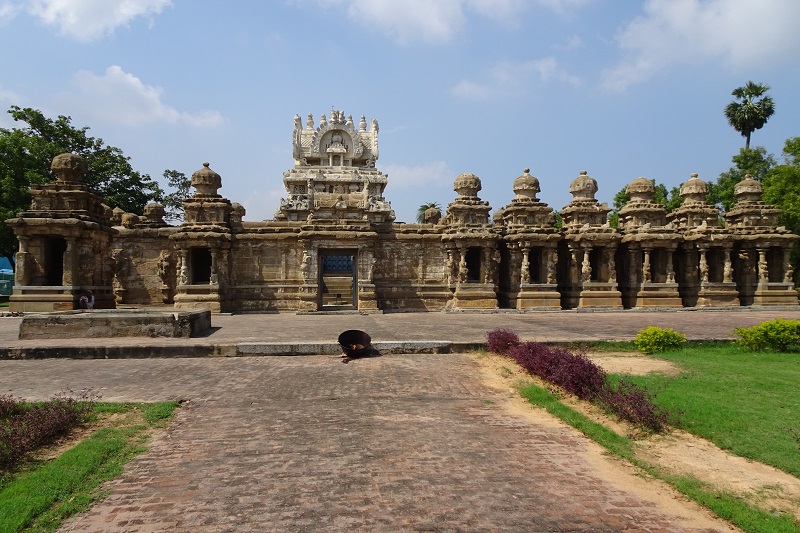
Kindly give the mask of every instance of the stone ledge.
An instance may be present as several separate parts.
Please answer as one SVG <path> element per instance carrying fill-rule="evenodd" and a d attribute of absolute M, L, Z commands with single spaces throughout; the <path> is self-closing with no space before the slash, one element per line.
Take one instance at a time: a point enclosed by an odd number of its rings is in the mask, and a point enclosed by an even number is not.
<path fill-rule="evenodd" d="M 209 310 L 168 312 L 112 310 L 87 311 L 83 310 L 38 314 L 25 316 L 20 325 L 19 340 L 48 339 L 63 339 L 141 337 L 175 337 L 186 338 L 199 336 L 211 327 L 211 315 Z"/>

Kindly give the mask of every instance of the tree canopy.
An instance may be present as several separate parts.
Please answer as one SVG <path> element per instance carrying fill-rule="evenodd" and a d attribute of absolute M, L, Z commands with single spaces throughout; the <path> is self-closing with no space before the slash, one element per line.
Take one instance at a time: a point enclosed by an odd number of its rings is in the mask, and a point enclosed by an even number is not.
<path fill-rule="evenodd" d="M 759 146 L 751 149 L 742 147 L 737 155 L 733 156 L 732 161 L 735 165 L 726 172 L 721 173 L 716 182 L 709 183 L 709 193 L 706 200 L 711 204 L 720 205 L 726 211 L 730 210 L 734 205 L 736 201 L 734 194 L 735 185 L 748 174 L 758 181 L 763 181 L 769 170 L 777 164 L 773 154 L 768 154 L 765 148 Z"/>
<path fill-rule="evenodd" d="M 764 191 L 763 200 L 767 203 L 782 209 L 777 221 L 796 234 L 800 234 L 800 137 L 794 137 L 785 141 L 783 152 L 784 164 L 775 166 L 768 171 L 763 180 Z M 796 243 L 793 249 L 791 257 L 794 273 L 794 280 L 796 287 L 800 281 L 800 243 Z"/>
<path fill-rule="evenodd" d="M 165 208 L 166 214 L 165 218 L 173 221 L 183 219 L 183 200 L 190 196 L 191 179 L 186 177 L 184 173 L 174 170 L 167 169 L 163 172 L 163 176 L 170 188 L 175 190 L 163 196 L 162 203 Z"/>
<path fill-rule="evenodd" d="M 83 179 L 84 183 L 104 198 L 110 207 L 119 207 L 128 212 L 141 214 L 145 205 L 150 201 L 164 202 L 164 193 L 159 184 L 147 175 L 134 170 L 121 149 L 106 145 L 102 139 L 88 136 L 88 127 L 77 128 L 72 125 L 70 117 L 61 115 L 54 119 L 47 118 L 38 110 L 13 106 L 7 111 L 20 126 L 9 129 L 0 128 L 0 255 L 12 257 L 17 248 L 17 241 L 12 231 L 4 221 L 29 208 L 31 200 L 28 191 L 31 185 L 47 183 L 55 178 L 50 168 L 53 157 L 61 153 L 70 152 L 80 155 L 88 161 L 90 170 Z"/>
<path fill-rule="evenodd" d="M 762 128 L 775 111 L 774 101 L 771 97 L 764 94 L 770 89 L 769 85 L 748 81 L 745 86 L 736 88 L 731 94 L 737 99 L 729 103 L 725 108 L 724 113 L 730 125 L 746 138 L 745 148 L 749 149 L 752 132 Z"/>

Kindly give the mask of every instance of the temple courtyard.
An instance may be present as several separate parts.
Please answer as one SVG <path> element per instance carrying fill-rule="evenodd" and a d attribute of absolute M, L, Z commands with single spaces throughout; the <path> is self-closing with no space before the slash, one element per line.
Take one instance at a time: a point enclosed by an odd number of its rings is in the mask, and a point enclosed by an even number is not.
<path fill-rule="evenodd" d="M 640 477 L 633 468 L 608 457 L 599 446 L 545 413 L 522 404 L 508 385 L 491 377 L 479 356 L 463 352 L 469 344 L 482 342 L 486 331 L 501 327 L 516 330 L 524 340 L 587 341 L 598 339 L 630 339 L 645 326 L 672 327 L 693 339 L 729 338 L 734 328 L 780 317 L 800 320 L 800 308 L 721 310 L 596 312 L 351 314 L 317 315 L 277 314 L 213 315 L 211 331 L 194 339 L 138 338 L 17 340 L 20 317 L 0 317 L 0 356 L 34 354 L 43 347 L 73 355 L 110 353 L 112 359 L 72 359 L 0 360 L 0 393 L 42 400 L 63 389 L 93 388 L 108 401 L 183 400 L 172 424 L 108 486 L 108 496 L 63 527 L 68 531 L 729 531 L 732 527 L 658 482 Z M 334 342 L 341 331 L 356 328 L 369 332 L 375 344 L 411 342 L 424 353 L 425 341 L 454 353 L 402 354 L 391 348 L 381 355 L 341 364 L 339 355 L 211 357 L 207 355 L 259 353 L 258 346 L 285 345 L 301 353 L 304 345 Z M 124 352 L 141 353 L 144 345 L 150 349 L 148 358 L 124 358 Z"/>

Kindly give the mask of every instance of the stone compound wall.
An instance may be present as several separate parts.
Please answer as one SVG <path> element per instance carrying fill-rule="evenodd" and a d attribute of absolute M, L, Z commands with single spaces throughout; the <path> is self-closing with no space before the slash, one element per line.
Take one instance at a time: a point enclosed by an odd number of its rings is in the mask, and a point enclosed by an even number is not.
<path fill-rule="evenodd" d="M 555 210 L 539 200 L 540 184 L 527 168 L 513 183 L 514 198 L 490 217 L 491 206 L 479 198 L 481 179 L 467 172 L 454 179 L 456 197 L 443 214 L 437 207 L 426 210 L 424 224 L 396 224 L 390 203 L 382 195 L 388 179 L 376 169 L 378 124 L 334 112 L 329 123 L 324 115 L 318 128 L 310 116 L 304 128 L 295 116 L 293 151 L 296 166 L 283 176 L 287 192 L 273 221 L 244 222 L 245 209 L 218 194 L 222 178 L 206 164 L 191 176 L 195 193 L 184 201 L 185 220 L 177 227 L 164 223 L 164 207 L 149 203 L 141 216 L 110 209 L 79 181 L 88 167 L 80 157 L 64 153 L 53 160 L 56 182 L 32 188 L 33 208 L 8 221 L 20 240 L 14 293 L 10 299 L 11 311 L 48 311 L 76 309 L 85 290 L 94 291 L 97 309 L 124 305 L 171 305 L 178 309 L 209 309 L 213 312 L 339 311 L 347 308 L 362 312 L 518 309 L 599 308 L 764 305 L 798 305 L 797 293 L 791 282 L 790 250 L 799 237 L 776 225 L 777 210 L 761 202 L 762 185 L 749 177 L 736 186 L 737 203 L 722 223 L 716 208 L 705 203 L 708 186 L 694 175 L 680 188 L 684 204 L 670 215 L 654 199 L 654 182 L 638 177 L 626 187 L 631 200 L 620 212 L 619 228 L 609 227 L 609 207 L 596 201 L 597 182 L 584 171 L 569 184 L 573 200 L 559 212 L 564 224 L 556 229 Z"/>

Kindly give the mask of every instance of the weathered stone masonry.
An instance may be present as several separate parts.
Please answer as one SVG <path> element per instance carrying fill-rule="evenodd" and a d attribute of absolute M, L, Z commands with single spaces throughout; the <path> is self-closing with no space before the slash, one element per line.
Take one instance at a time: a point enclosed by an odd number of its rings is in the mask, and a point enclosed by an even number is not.
<path fill-rule="evenodd" d="M 64 153 L 53 160 L 56 181 L 32 188 L 32 208 L 7 221 L 20 239 L 12 311 L 50 311 L 76 308 L 81 289 L 93 290 L 97 308 L 162 304 L 224 312 L 324 311 L 354 309 L 362 312 L 490 309 L 652 308 L 757 305 L 798 305 L 788 254 L 797 237 L 775 223 L 779 211 L 761 202 L 762 184 L 748 177 L 736 186 L 737 203 L 720 224 L 717 208 L 705 202 L 708 186 L 694 174 L 680 189 L 684 204 L 669 215 L 654 199 L 653 181 L 638 177 L 626 187 L 631 199 L 619 214 L 618 229 L 608 226 L 609 207 L 596 201 L 597 182 L 584 171 L 569 185 L 573 200 L 560 211 L 564 227 L 555 227 L 555 211 L 537 198 L 540 182 L 527 170 L 513 182 L 514 199 L 490 218 L 491 206 L 479 198 L 480 178 L 467 172 L 454 180 L 455 199 L 444 212 L 429 208 L 423 224 L 396 224 L 393 210 L 383 195 L 388 178 L 377 169 L 379 123 L 361 117 L 358 124 L 338 110 L 316 124 L 310 114 L 305 124 L 295 115 L 292 141 L 294 166 L 283 175 L 287 193 L 271 221 L 244 222 L 245 208 L 219 195 L 221 177 L 206 164 L 191 176 L 195 194 L 184 201 L 185 219 L 179 227 L 165 224 L 163 206 L 149 203 L 141 216 L 110 209 L 80 181 L 87 164 L 78 156 Z"/>

